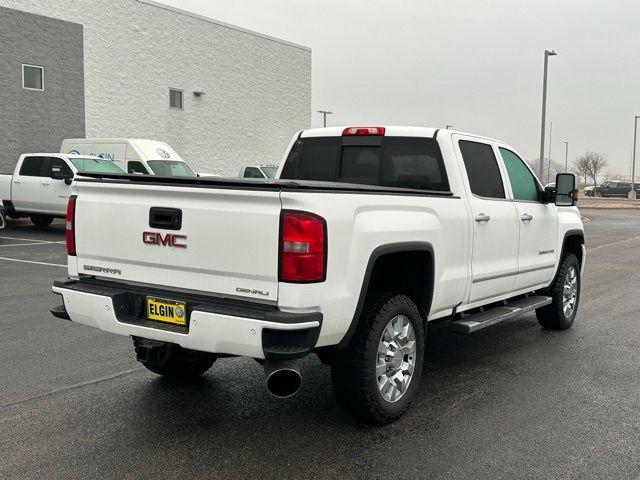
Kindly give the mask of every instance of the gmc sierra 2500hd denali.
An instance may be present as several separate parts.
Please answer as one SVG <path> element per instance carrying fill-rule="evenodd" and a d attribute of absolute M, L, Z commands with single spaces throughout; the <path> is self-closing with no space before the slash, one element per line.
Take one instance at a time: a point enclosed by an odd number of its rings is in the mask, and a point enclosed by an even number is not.
<path fill-rule="evenodd" d="M 542 328 L 568 329 L 576 317 L 585 258 L 583 225 L 575 203 L 575 178 L 570 174 L 558 174 L 555 191 L 546 191 L 513 147 L 497 140 L 449 130 L 392 126 L 311 129 L 299 132 L 292 140 L 275 180 L 199 179 L 99 174 L 77 179 L 67 212 L 68 278 L 54 282 L 53 291 L 62 296 L 63 304 L 51 310 L 54 315 L 132 338 L 139 361 L 156 374 L 187 378 L 202 374 L 221 356 L 248 356 L 264 363 L 267 389 L 280 398 L 295 394 L 302 381 L 295 361 L 313 352 L 331 366 L 332 382 L 339 405 L 358 417 L 378 424 L 392 421 L 406 411 L 420 383 L 428 321 L 448 319 L 455 332 L 471 333 L 535 309 Z"/>

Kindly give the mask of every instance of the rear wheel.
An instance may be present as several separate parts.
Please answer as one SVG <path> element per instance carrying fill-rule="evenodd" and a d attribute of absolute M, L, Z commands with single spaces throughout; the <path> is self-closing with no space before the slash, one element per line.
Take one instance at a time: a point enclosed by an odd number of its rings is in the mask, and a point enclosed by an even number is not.
<path fill-rule="evenodd" d="M 537 318 L 541 326 L 548 329 L 562 330 L 570 328 L 574 321 L 578 309 L 580 293 L 580 264 L 575 254 L 569 254 L 562 260 L 557 277 L 547 293 L 552 297 L 552 303 L 535 311 Z"/>
<path fill-rule="evenodd" d="M 47 215 L 35 214 L 30 216 L 30 219 L 33 224 L 38 227 L 46 227 L 50 225 L 53 221 L 54 217 Z"/>
<path fill-rule="evenodd" d="M 407 410 L 418 388 L 423 365 L 425 338 L 423 320 L 414 302 L 406 296 L 385 293 L 371 298 L 367 301 L 354 336 L 346 349 L 336 353 L 331 369 L 333 387 L 339 405 L 349 413 L 365 421 L 380 424 L 388 423 L 398 418 Z"/>

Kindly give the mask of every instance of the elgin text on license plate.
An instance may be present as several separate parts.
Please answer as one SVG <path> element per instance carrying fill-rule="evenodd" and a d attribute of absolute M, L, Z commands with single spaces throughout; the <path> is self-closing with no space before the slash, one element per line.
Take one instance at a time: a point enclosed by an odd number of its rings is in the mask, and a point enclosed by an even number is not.
<path fill-rule="evenodd" d="M 182 326 L 186 326 L 187 319 L 185 303 L 151 297 L 147 297 L 147 318 L 151 320 L 174 324 Z"/>

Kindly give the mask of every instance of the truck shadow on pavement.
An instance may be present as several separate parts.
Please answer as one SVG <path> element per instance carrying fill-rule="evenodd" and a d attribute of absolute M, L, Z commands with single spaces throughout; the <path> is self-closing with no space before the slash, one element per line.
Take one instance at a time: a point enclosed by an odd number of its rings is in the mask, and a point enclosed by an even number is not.
<path fill-rule="evenodd" d="M 266 426 L 274 423 L 335 426 L 350 429 L 368 428 L 342 412 L 337 405 L 332 394 L 329 367 L 323 366 L 313 354 L 302 362 L 303 386 L 298 395 L 286 400 L 275 400 L 264 391 L 262 367 L 252 360 L 243 358 L 218 360 L 207 374 L 196 382 L 187 384 L 156 377 L 145 371 L 141 373 L 148 381 L 141 382 L 136 404 L 145 406 L 132 417 L 132 421 L 142 421 L 149 428 L 179 430 L 185 428 L 207 432 L 238 429 L 238 421 Z M 474 386 L 474 396 L 490 395 L 498 392 L 492 390 L 491 381 L 497 375 L 516 375 L 527 367 L 521 361 L 523 355 L 550 334 L 560 337 L 568 332 L 546 332 L 539 327 L 533 314 L 484 332 L 466 336 L 450 332 L 447 323 L 430 325 L 427 343 L 426 362 L 419 391 L 412 407 L 397 423 L 411 423 L 418 417 L 442 415 L 439 409 L 468 398 L 470 386 Z"/>

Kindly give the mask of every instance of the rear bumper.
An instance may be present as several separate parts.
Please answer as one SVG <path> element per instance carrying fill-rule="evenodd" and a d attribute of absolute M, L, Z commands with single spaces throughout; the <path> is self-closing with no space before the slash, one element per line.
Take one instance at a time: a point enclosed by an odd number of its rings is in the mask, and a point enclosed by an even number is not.
<path fill-rule="evenodd" d="M 272 306 L 199 296 L 98 281 L 65 279 L 55 281 L 52 290 L 63 297 L 63 305 L 52 309 L 52 315 L 120 335 L 138 337 L 177 344 L 184 348 L 205 352 L 281 360 L 302 357 L 311 352 L 317 343 L 323 317 L 321 312 L 297 313 L 283 312 Z M 146 317 L 146 295 L 186 302 L 188 323 L 186 327 L 150 321 Z"/>

